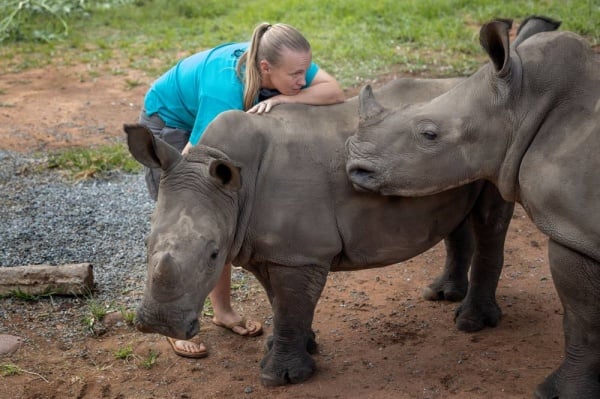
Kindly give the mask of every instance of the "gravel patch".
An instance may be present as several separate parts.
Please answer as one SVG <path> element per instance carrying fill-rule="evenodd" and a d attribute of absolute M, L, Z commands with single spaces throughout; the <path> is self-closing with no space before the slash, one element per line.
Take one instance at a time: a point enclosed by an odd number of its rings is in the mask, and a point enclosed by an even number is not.
<path fill-rule="evenodd" d="M 57 172 L 33 172 L 40 161 L 20 154 L 0 151 L 0 267 L 41 264 L 53 265 L 90 262 L 93 266 L 96 289 L 95 296 L 104 301 L 116 301 L 128 307 L 134 307 L 143 289 L 146 266 L 145 239 L 149 231 L 149 223 L 154 203 L 148 196 L 142 173 L 136 175 L 115 173 L 105 179 L 70 182 Z"/>

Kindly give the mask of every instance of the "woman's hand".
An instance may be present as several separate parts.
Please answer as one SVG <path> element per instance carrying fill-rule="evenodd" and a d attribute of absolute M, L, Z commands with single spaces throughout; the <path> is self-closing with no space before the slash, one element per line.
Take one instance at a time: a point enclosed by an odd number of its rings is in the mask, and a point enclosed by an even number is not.
<path fill-rule="evenodd" d="M 281 103 L 283 101 L 279 101 L 276 97 L 280 97 L 280 95 L 277 95 L 279 96 L 272 97 L 266 100 L 260 102 L 255 105 L 251 108 L 246 111 L 248 113 L 253 113 L 260 114 L 270 112 L 271 109 L 275 106 Z"/>
<path fill-rule="evenodd" d="M 187 155 L 192 147 L 192 144 L 189 142 L 188 142 L 182 151 L 182 155 Z"/>

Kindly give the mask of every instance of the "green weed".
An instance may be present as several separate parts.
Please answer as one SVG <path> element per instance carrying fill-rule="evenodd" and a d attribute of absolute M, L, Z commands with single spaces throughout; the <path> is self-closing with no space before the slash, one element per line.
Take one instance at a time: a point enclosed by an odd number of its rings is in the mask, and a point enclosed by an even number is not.
<path fill-rule="evenodd" d="M 23 301 L 36 301 L 44 297 L 51 297 L 57 293 L 53 289 L 49 289 L 42 293 L 36 294 L 32 294 L 27 292 L 20 289 L 17 289 L 10 291 L 9 295 L 7 295 Z"/>
<path fill-rule="evenodd" d="M 101 177 L 112 171 L 119 170 L 128 173 L 136 173 L 141 170 L 141 166 L 130 154 L 124 145 L 120 144 L 116 144 L 97 148 L 73 148 L 50 154 L 47 165 L 49 169 L 56 169 L 64 171 L 68 176 L 74 179 L 83 179 L 97 177 Z"/>
<path fill-rule="evenodd" d="M 157 362 L 160 353 L 149 349 L 149 353 L 147 357 L 142 359 L 141 360 L 140 364 L 143 368 L 147 369 L 151 369 Z"/>
<path fill-rule="evenodd" d="M 0 364 L 0 373 L 3 377 L 17 375 L 21 373 L 22 371 L 23 370 L 19 367 L 13 364 Z"/>
<path fill-rule="evenodd" d="M 122 316 L 124 321 L 129 325 L 133 325 L 135 320 L 135 312 L 128 310 L 123 306 L 121 306 L 119 310 Z"/>
<path fill-rule="evenodd" d="M 33 375 L 41 379 L 47 383 L 49 382 L 45 377 L 37 373 L 25 370 L 16 365 L 12 364 L 0 364 L 0 376 L 5 377 L 23 374 L 23 373 Z"/>
<path fill-rule="evenodd" d="M 86 330 L 93 335 L 95 335 L 103 331 L 103 327 L 100 323 L 110 310 L 110 306 L 105 304 L 90 295 L 87 299 L 86 304 L 87 309 L 84 316 L 82 321 Z"/>
<path fill-rule="evenodd" d="M 128 344 L 128 346 L 121 348 L 120 348 L 116 351 L 114 353 L 115 358 L 122 360 L 129 360 L 135 357 L 132 346 Z"/>

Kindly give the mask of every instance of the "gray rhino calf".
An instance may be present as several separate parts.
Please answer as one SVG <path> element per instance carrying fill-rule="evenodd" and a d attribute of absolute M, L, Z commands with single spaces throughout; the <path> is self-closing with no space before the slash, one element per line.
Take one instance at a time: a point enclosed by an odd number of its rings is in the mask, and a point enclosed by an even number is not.
<path fill-rule="evenodd" d="M 494 21 L 482 26 L 479 40 L 492 61 L 469 78 L 446 93 L 426 103 L 390 110 L 378 104 L 368 87 L 361 94 L 361 120 L 357 134 L 348 140 L 349 155 L 347 172 L 355 185 L 380 193 L 413 197 L 434 195 L 483 178 L 496 185 L 505 199 L 521 203 L 537 227 L 549 237 L 549 260 L 554 283 L 564 308 L 565 355 L 561 364 L 536 390 L 537 398 L 600 398 L 600 58 L 582 38 L 570 32 L 541 33 L 525 41 L 514 50 L 509 47 L 509 25 L 504 21 Z"/>
<path fill-rule="evenodd" d="M 137 160 L 149 167 L 162 167 L 163 173 L 148 240 L 148 273 L 143 301 L 138 308 L 136 320 L 139 330 L 184 339 L 190 338 L 198 332 L 198 316 L 207 295 L 215 285 L 226 261 L 251 271 L 264 286 L 274 313 L 273 336 L 262 364 L 261 379 L 268 386 L 305 381 L 314 372 L 315 364 L 309 352 L 316 347 L 312 324 L 315 307 L 330 271 L 349 270 L 390 265 L 421 254 L 445 238 L 448 255 L 445 273 L 429 287 L 429 296 L 461 299 L 465 294 L 469 264 L 472 259 L 471 282 L 466 297 L 458 311 L 457 323 L 461 329 L 473 330 L 496 325 L 502 315 L 494 297 L 503 261 L 504 240 L 514 205 L 503 200 L 491 184 L 479 182 L 424 199 L 390 198 L 355 191 L 346 176 L 344 142 L 358 123 L 356 115 L 357 97 L 342 104 L 324 107 L 297 105 L 279 106 L 269 114 L 255 115 L 234 111 L 223 113 L 206 130 L 201 142 L 185 157 L 140 125 L 125 125 L 130 150 Z M 423 80 L 401 79 L 381 89 L 380 94 L 396 105 L 402 97 L 423 101 L 446 90 L 461 80 Z"/>
<path fill-rule="evenodd" d="M 264 286 L 274 313 L 273 335 L 262 363 L 261 379 L 268 386 L 305 381 L 315 371 L 315 364 L 309 353 L 316 347 L 312 324 L 315 307 L 330 271 L 351 270 L 389 265 L 417 256 L 444 239 L 448 250 L 444 273 L 429 286 L 427 292 L 429 299 L 459 299 L 465 296 L 469 266 L 471 261 L 471 279 L 465 299 L 457 311 L 457 327 L 471 331 L 498 324 L 501 314 L 495 299 L 495 292 L 503 261 L 503 244 L 514 205 L 503 200 L 492 184 L 481 181 L 425 198 L 389 198 L 354 190 L 346 175 L 345 141 L 356 128 L 358 99 L 354 97 L 343 104 L 329 106 L 283 105 L 266 115 L 250 115 L 236 110 L 222 114 L 208 128 L 199 144 L 185 157 L 138 124 L 125 126 L 129 148 L 136 159 L 146 166 L 162 168 L 163 174 L 148 241 L 148 272 L 144 297 L 137 311 L 136 322 L 140 330 L 185 339 L 198 333 L 198 314 L 207 295 L 215 285 L 225 262 L 232 262 L 251 271 Z M 388 106 L 426 101 L 459 84 L 463 79 L 397 79 L 378 91 L 381 101 Z M 519 33 L 519 41 L 540 31 L 557 29 L 559 23 L 533 16 Z"/>

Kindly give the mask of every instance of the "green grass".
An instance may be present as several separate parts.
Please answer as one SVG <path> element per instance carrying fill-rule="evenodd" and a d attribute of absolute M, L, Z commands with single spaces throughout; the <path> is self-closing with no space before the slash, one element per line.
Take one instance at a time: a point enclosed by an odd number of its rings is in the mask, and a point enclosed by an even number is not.
<path fill-rule="evenodd" d="M 123 306 L 120 306 L 119 309 L 124 321 L 129 325 L 131 326 L 134 324 L 135 318 L 135 312 L 127 309 Z"/>
<path fill-rule="evenodd" d="M 89 296 L 86 302 L 87 311 L 83 317 L 82 322 L 86 331 L 93 335 L 96 335 L 98 331 L 98 324 L 108 313 L 111 307 L 91 296 Z"/>
<path fill-rule="evenodd" d="M 135 357 L 132 346 L 130 345 L 126 345 L 128 346 L 117 349 L 114 353 L 114 355 L 116 359 L 125 360 L 129 360 Z"/>
<path fill-rule="evenodd" d="M 491 2 L 487 0 L 347 0 L 333 1 L 311 0 L 252 1 L 214 0 L 196 1 L 139 0 L 127 2 L 119 1 L 89 2 L 85 12 L 74 11 L 62 17 L 69 28 L 69 34 L 61 40 L 46 42 L 6 40 L 0 51 L 0 64 L 7 72 L 51 64 L 66 65 L 84 63 L 102 73 L 117 70 L 138 69 L 156 77 L 182 57 L 223 42 L 248 40 L 255 25 L 262 21 L 290 23 L 300 29 L 312 43 L 315 61 L 336 76 L 345 88 L 392 70 L 404 73 L 425 73 L 436 76 L 463 75 L 472 73 L 485 60 L 477 40 L 478 29 L 482 23 L 495 17 L 513 18 L 518 22 L 530 14 L 545 15 L 563 21 L 562 29 L 572 30 L 585 36 L 595 45 L 600 41 L 600 3 L 596 0 L 524 1 Z M 99 4 L 112 4 L 123 4 L 102 9 Z"/>
<path fill-rule="evenodd" d="M 82 179 L 98 177 L 102 177 L 112 171 L 119 170 L 128 173 L 135 173 L 141 170 L 141 166 L 130 154 L 125 146 L 121 144 L 115 144 L 94 148 L 75 148 L 59 151 L 51 154 L 48 158 L 47 167 L 51 169 L 57 169 L 65 171 L 70 178 L 75 179 Z"/>
<path fill-rule="evenodd" d="M 153 350 L 149 350 L 147 357 L 142 357 L 135 354 L 131 345 L 127 345 L 118 349 L 114 352 L 114 358 L 125 361 L 134 361 L 139 362 L 139 367 L 147 369 L 151 369 L 157 363 L 160 353 Z"/>
<path fill-rule="evenodd" d="M 160 353 L 156 351 L 152 350 L 149 350 L 148 354 L 145 358 L 141 358 L 140 361 L 140 366 L 146 369 L 151 369 L 157 362 L 160 355 Z"/>
<path fill-rule="evenodd" d="M 17 375 L 21 373 L 22 371 L 23 370 L 19 367 L 13 364 L 0 364 L 0 373 L 3 377 Z"/>
<path fill-rule="evenodd" d="M 17 299 L 30 302 L 39 300 L 40 298 L 47 297 L 51 297 L 56 293 L 52 290 L 48 290 L 47 292 L 39 294 L 31 294 L 27 292 L 18 289 L 16 290 L 12 290 L 6 297 L 11 296 Z M 5 296 L 0 296 L 0 297 L 5 297 Z"/>

